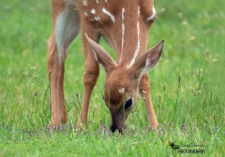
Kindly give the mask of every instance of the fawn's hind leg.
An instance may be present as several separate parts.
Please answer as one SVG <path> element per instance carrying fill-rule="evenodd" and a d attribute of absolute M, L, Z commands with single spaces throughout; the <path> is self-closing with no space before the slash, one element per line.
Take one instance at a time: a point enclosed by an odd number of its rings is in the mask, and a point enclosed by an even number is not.
<path fill-rule="evenodd" d="M 48 56 L 48 69 L 50 85 L 51 101 L 51 118 L 50 127 L 56 127 L 56 128 L 60 126 L 60 124 L 65 124 L 67 121 L 64 93 L 64 66 L 67 53 L 67 49 L 70 44 L 73 40 L 79 33 L 79 25 L 80 21 L 78 12 L 73 8 L 76 7 L 66 3 L 66 1 L 60 1 L 52 0 L 52 8 L 53 28 L 52 33 L 49 39 Z"/>

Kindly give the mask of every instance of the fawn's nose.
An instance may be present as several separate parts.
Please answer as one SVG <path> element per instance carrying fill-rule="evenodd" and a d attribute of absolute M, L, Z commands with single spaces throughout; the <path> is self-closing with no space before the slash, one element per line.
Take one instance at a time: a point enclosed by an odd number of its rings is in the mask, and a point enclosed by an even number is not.
<path fill-rule="evenodd" d="M 122 127 L 118 127 L 117 125 L 113 124 L 112 124 L 110 128 L 110 129 L 112 132 L 113 134 L 117 129 L 118 131 L 118 132 L 122 134 Z"/>

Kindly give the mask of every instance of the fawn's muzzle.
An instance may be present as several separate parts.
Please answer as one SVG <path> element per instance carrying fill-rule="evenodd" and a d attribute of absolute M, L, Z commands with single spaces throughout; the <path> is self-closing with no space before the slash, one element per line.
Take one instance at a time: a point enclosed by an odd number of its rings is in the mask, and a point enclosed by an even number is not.
<path fill-rule="evenodd" d="M 122 129 L 124 128 L 120 127 L 116 126 L 118 125 L 112 124 L 110 128 L 110 130 L 114 133 L 117 129 L 118 131 L 118 132 L 122 134 Z"/>

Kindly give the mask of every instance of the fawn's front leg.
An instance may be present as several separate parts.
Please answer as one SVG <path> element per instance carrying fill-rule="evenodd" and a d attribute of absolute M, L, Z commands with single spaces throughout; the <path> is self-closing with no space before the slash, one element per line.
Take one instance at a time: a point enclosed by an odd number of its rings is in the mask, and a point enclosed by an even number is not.
<path fill-rule="evenodd" d="M 151 100 L 150 91 L 150 83 L 149 76 L 146 74 L 144 74 L 141 79 L 141 81 L 139 87 L 139 92 L 141 95 L 145 103 L 146 108 L 147 112 L 147 115 L 150 126 L 152 129 L 156 129 L 158 124 L 154 110 L 153 105 Z"/>
<path fill-rule="evenodd" d="M 98 35 L 91 32 L 92 29 L 87 29 L 83 28 L 85 29 L 82 32 L 82 37 L 84 52 L 85 61 L 85 65 L 83 77 L 84 90 L 83 93 L 83 98 L 81 111 L 80 118 L 78 121 L 78 126 L 79 128 L 81 124 L 84 124 L 87 128 L 88 126 L 88 121 L 87 123 L 88 115 L 88 110 L 92 91 L 96 83 L 99 73 L 99 65 L 98 63 L 93 56 L 93 51 L 90 47 L 86 40 L 85 35 L 86 32 L 90 38 L 97 42 L 98 40 Z"/>

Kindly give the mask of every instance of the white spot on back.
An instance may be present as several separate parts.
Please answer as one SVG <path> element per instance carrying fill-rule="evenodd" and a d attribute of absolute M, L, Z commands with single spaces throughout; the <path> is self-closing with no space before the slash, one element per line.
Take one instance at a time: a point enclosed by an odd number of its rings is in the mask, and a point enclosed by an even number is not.
<path fill-rule="evenodd" d="M 86 12 L 83 13 L 85 14 L 83 15 L 88 16 L 88 13 Z"/>
<path fill-rule="evenodd" d="M 135 51 L 134 56 L 129 65 L 129 67 L 134 64 L 136 57 L 137 57 L 140 50 L 140 30 L 139 26 L 140 28 L 139 23 L 140 10 L 140 6 L 138 6 L 138 15 L 137 30 L 137 47 Z"/>
<path fill-rule="evenodd" d="M 96 13 L 96 10 L 95 9 L 91 9 L 91 13 L 94 14 Z"/>
<path fill-rule="evenodd" d="M 113 13 L 111 13 L 107 10 L 104 8 L 102 8 L 102 12 L 107 15 L 109 16 L 113 23 L 115 23 L 115 17 L 111 14 Z"/>
<path fill-rule="evenodd" d="M 99 2 L 100 1 L 96 0 L 97 5 Z"/>
<path fill-rule="evenodd" d="M 83 0 L 82 3 L 85 7 L 86 6 L 88 5 L 88 1 L 87 0 Z"/>
<path fill-rule="evenodd" d="M 98 16 L 93 18 L 96 20 L 94 21 L 100 21 L 100 17 Z"/>
<path fill-rule="evenodd" d="M 154 19 L 156 14 L 156 11 L 153 5 L 152 13 L 153 14 L 146 19 L 147 22 L 153 20 Z"/>

